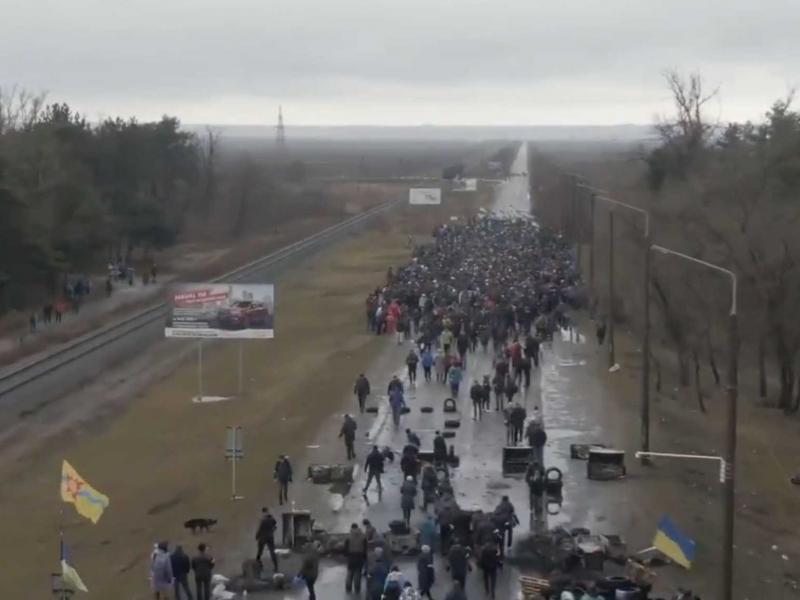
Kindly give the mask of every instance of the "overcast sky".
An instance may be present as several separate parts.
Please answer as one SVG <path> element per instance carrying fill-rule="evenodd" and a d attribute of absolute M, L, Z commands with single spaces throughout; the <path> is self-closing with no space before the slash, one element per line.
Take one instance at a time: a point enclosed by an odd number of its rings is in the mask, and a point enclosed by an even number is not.
<path fill-rule="evenodd" d="M 703 72 L 710 85 L 721 87 L 720 99 L 711 108 L 712 116 L 726 120 L 758 118 L 772 102 L 800 82 L 799 0 L 284 0 L 25 0 L 6 4 L 0 24 L 0 84 L 47 91 L 51 100 L 66 101 L 91 118 L 120 115 L 151 119 L 168 112 L 186 123 L 274 124 L 278 105 L 282 103 L 287 124 L 593 124 L 648 123 L 670 109 L 661 73 L 667 68 Z"/>

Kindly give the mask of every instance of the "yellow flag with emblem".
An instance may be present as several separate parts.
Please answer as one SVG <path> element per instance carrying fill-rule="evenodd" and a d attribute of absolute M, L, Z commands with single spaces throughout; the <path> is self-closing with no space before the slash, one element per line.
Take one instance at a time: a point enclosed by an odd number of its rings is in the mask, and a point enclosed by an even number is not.
<path fill-rule="evenodd" d="M 96 524 L 105 510 L 109 505 L 109 498 L 95 489 L 84 480 L 65 459 L 62 464 L 61 485 L 60 490 L 63 501 L 74 505 L 77 512 L 84 517 Z"/>

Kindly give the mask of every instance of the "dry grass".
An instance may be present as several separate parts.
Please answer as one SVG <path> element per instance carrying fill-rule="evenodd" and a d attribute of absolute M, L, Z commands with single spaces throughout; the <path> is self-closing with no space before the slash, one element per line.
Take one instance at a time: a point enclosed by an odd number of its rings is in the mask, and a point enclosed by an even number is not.
<path fill-rule="evenodd" d="M 366 292 L 382 281 L 388 264 L 401 264 L 408 257 L 407 236 L 428 234 L 435 223 L 455 214 L 470 214 L 481 200 L 476 198 L 425 211 L 410 207 L 399 209 L 375 230 L 359 236 L 297 269 L 278 289 L 277 338 L 270 342 L 246 342 L 247 396 L 245 400 L 198 406 L 189 401 L 197 386 L 194 364 L 185 364 L 133 400 L 118 414 L 86 425 L 30 451 L 23 460 L 0 462 L 0 475 L 7 484 L 0 499 L 4 540 L 0 552 L 0 564 L 14 567 L 3 571 L 3 597 L 46 597 L 49 571 L 57 567 L 58 533 L 60 521 L 93 598 L 146 598 L 147 557 L 154 541 L 186 539 L 181 523 L 192 516 L 212 515 L 226 525 L 205 538 L 218 550 L 236 545 L 250 528 L 258 507 L 275 493 L 270 475 L 275 455 L 284 451 L 297 458 L 323 422 L 338 410 L 349 394 L 354 374 L 366 366 L 384 341 L 363 332 L 363 303 Z M 57 495 L 61 459 L 68 458 L 81 474 L 111 498 L 111 506 L 96 527 L 78 517 L 70 506 L 61 504 Z M 233 505 L 229 499 L 229 470 L 223 459 L 224 425 L 241 424 L 248 433 L 248 458 L 241 466 L 240 490 L 248 500 Z M 206 352 L 207 393 L 228 393 L 236 388 L 236 345 L 216 344 Z M 222 568 L 237 570 L 239 566 L 221 564 Z M 164 344 L 187 344 L 192 342 L 169 341 Z"/>

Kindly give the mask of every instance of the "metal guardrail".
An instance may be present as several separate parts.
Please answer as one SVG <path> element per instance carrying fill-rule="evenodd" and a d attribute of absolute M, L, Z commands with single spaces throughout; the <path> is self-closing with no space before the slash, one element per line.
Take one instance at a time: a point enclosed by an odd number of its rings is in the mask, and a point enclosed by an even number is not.
<path fill-rule="evenodd" d="M 155 321 L 166 317 L 168 305 L 165 301 L 159 303 L 116 321 L 64 344 L 47 355 L 38 357 L 29 362 L 0 375 L 0 399 L 37 378 L 55 371 Z M 213 282 L 235 282 L 240 281 L 266 267 L 272 266 L 315 246 L 391 208 L 396 202 L 390 201 L 336 224 L 310 236 L 282 248 L 268 255 L 250 262 L 211 280 Z"/>

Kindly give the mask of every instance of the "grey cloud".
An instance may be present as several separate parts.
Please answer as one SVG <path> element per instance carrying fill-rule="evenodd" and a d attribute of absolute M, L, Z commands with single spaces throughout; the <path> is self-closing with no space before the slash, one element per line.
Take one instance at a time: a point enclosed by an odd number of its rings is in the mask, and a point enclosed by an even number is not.
<path fill-rule="evenodd" d="M 569 81 L 568 89 L 604 89 L 605 98 L 585 98 L 581 111 L 591 116 L 593 104 L 625 103 L 624 94 L 643 89 L 657 97 L 662 69 L 674 67 L 690 70 L 701 68 L 714 82 L 723 76 L 738 91 L 737 73 L 745 72 L 754 86 L 775 85 L 777 76 L 790 77 L 800 68 L 800 48 L 795 41 L 800 6 L 790 0 L 705 2 L 649 0 L 477 1 L 470 0 L 338 1 L 189 0 L 79 1 L 36 0 L 8 7 L 0 27 L 0 54 L 5 58 L 0 85 L 18 83 L 91 103 L 93 109 L 113 113 L 132 96 L 155 107 L 160 103 L 170 109 L 227 96 L 288 97 L 311 105 L 328 96 L 378 100 L 383 85 L 387 94 L 406 89 L 409 96 L 443 96 L 442 90 L 493 89 L 499 98 L 541 91 L 541 104 L 558 104 L 558 87 Z M 642 107 L 642 114 L 650 114 L 659 107 Z M 753 72 L 763 68 L 762 80 Z M 413 101 L 405 109 L 412 116 Z"/>

